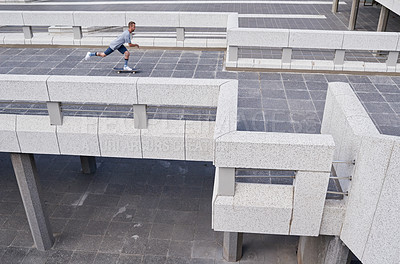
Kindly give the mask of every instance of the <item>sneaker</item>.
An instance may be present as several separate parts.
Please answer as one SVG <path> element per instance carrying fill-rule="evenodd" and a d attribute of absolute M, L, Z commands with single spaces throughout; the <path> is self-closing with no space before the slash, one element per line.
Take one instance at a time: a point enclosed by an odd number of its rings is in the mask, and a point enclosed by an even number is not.
<path fill-rule="evenodd" d="M 87 53 L 84 59 L 87 60 L 90 58 L 90 52 L 87 52 Z"/>
<path fill-rule="evenodd" d="M 128 67 L 130 66 L 125 66 L 124 65 L 123 70 L 128 71 L 132 71 L 132 68 Z"/>

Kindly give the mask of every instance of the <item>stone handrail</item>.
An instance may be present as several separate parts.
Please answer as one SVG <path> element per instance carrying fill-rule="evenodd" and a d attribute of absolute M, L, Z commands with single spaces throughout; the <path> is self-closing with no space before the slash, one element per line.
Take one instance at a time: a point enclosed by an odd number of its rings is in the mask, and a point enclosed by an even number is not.
<path fill-rule="evenodd" d="M 214 38 L 206 38 L 199 36 L 201 38 L 185 38 L 185 28 L 229 28 L 232 15 L 237 17 L 237 13 L 215 12 L 200 13 L 198 12 L 148 12 L 116 11 L 104 12 L 82 11 L 0 11 L 0 25 L 17 26 L 23 26 L 24 35 L 9 33 L 0 36 L 0 44 L 37 44 L 70 45 L 108 45 L 112 38 L 106 37 L 82 36 L 82 27 L 92 27 L 113 26 L 126 27 L 129 21 L 135 21 L 138 27 L 176 27 L 176 38 L 135 38 L 135 42 L 140 45 L 147 46 L 184 47 L 195 47 L 226 48 L 226 39 Z M 51 36 L 46 33 L 33 33 L 32 26 L 67 26 L 73 28 L 73 38 L 62 36 Z"/>
<path fill-rule="evenodd" d="M 384 32 L 336 31 L 280 29 L 260 29 L 240 28 L 230 28 L 227 35 L 228 47 L 226 67 L 231 68 L 258 68 L 303 70 L 324 71 L 361 71 L 384 72 L 395 72 L 400 71 L 397 62 L 400 49 L 399 40 L 400 33 Z M 238 47 L 254 47 L 277 48 L 282 49 L 282 55 L 281 59 L 252 59 L 238 58 Z M 345 53 L 347 50 L 376 51 L 376 50 L 390 52 L 385 63 L 357 61 L 345 61 Z M 292 49 L 312 49 L 335 50 L 335 55 L 333 60 L 296 60 L 292 59 Z"/>
<path fill-rule="evenodd" d="M 213 161 L 213 151 L 214 133 L 216 122 L 212 121 L 204 121 L 148 119 L 146 111 L 147 105 L 183 107 L 193 106 L 198 107 L 217 108 L 217 117 L 222 115 L 223 107 L 218 111 L 220 92 L 228 88 L 231 93 L 237 94 L 237 81 L 221 80 L 208 80 L 148 78 L 55 76 L 11 75 L 0 75 L 0 101 L 12 102 L 46 103 L 49 115 L 28 115 L 0 114 L 0 151 L 22 153 L 32 153 L 116 157 L 148 158 Z M 105 105 L 109 104 L 132 105 L 134 112 L 134 118 L 115 118 L 71 116 L 63 116 L 63 105 L 68 103 Z"/>

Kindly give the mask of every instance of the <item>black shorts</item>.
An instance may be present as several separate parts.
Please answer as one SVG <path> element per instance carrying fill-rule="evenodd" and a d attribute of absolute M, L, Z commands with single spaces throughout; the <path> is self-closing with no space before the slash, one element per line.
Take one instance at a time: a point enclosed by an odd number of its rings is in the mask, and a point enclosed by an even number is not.
<path fill-rule="evenodd" d="M 121 45 L 117 50 L 122 54 L 124 54 L 127 50 L 125 46 L 123 45 Z M 115 51 L 109 47 L 108 48 L 105 52 L 104 52 L 107 56 L 113 52 Z"/>

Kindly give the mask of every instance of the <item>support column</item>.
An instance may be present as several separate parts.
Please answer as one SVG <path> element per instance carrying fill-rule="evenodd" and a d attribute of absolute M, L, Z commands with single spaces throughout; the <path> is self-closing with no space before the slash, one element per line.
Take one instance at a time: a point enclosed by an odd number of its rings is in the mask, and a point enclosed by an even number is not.
<path fill-rule="evenodd" d="M 338 12 L 339 0 L 333 0 L 332 11 L 333 13 L 337 13 Z"/>
<path fill-rule="evenodd" d="M 38 250 L 43 251 L 51 248 L 54 242 L 54 239 L 48 217 L 46 213 L 44 204 L 40 197 L 41 189 L 33 154 L 11 154 L 11 159 L 18 184 L 25 210 L 27 216 L 33 239 Z"/>
<path fill-rule="evenodd" d="M 33 37 L 33 33 L 32 28 L 31 26 L 23 26 L 23 31 L 25 40 L 26 39 L 31 39 Z"/>
<path fill-rule="evenodd" d="M 74 39 L 80 40 L 81 38 L 82 40 L 82 28 L 79 26 L 73 26 L 73 31 Z"/>
<path fill-rule="evenodd" d="M 350 16 L 348 29 L 350 30 L 354 30 L 355 28 L 356 22 L 359 6 L 360 0 L 353 0 L 351 10 L 351 12 Z"/>
<path fill-rule="evenodd" d="M 176 28 L 177 37 L 177 41 L 184 41 L 185 37 L 185 29 L 181 27 L 177 27 L 179 28 Z"/>
<path fill-rule="evenodd" d="M 297 254 L 298 260 L 298 264 L 349 264 L 351 259 L 350 257 L 349 250 L 340 239 L 339 237 L 333 236 L 324 236 L 320 235 L 319 237 L 300 237 L 299 242 Z"/>
<path fill-rule="evenodd" d="M 240 260 L 242 256 L 242 255 L 243 233 L 231 232 L 224 232 L 223 243 L 223 257 L 226 261 L 231 262 L 235 262 Z"/>
<path fill-rule="evenodd" d="M 81 164 L 82 168 L 82 172 L 85 174 L 92 174 L 96 172 L 96 160 L 94 156 L 80 156 Z"/>
<path fill-rule="evenodd" d="M 134 128 L 137 129 L 147 129 L 148 124 L 147 111 L 147 105 L 133 105 L 134 119 Z"/>
<path fill-rule="evenodd" d="M 389 9 L 382 5 L 379 18 L 377 29 L 378 32 L 385 32 L 387 27 L 388 20 L 390 11 Z"/>

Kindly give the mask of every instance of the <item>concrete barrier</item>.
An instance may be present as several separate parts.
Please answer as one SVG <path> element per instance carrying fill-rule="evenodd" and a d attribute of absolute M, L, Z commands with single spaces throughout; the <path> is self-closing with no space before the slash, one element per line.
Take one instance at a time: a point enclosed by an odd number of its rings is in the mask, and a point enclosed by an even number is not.
<path fill-rule="evenodd" d="M 190 106 L 212 108 L 216 108 L 227 93 L 235 98 L 231 105 L 237 106 L 237 81 L 219 80 L 144 78 L 56 76 L 10 75 L 0 75 L 0 98 L 7 101 L 47 103 L 49 116 L 25 115 L 0 115 L 0 151 L 9 151 L 23 153 L 32 153 L 137 158 L 148 158 L 213 161 L 214 157 L 213 151 L 214 133 L 216 122 L 210 121 L 170 120 L 147 119 L 146 112 L 146 105 L 185 107 Z M 134 118 L 111 118 L 62 116 L 62 105 L 68 103 L 109 105 L 107 104 L 131 105 L 134 109 Z M 223 106 L 220 112 L 225 110 Z M 236 120 L 234 125 L 236 129 Z"/>
<path fill-rule="evenodd" d="M 378 131 L 349 85 L 344 83 L 330 83 L 328 90 L 321 131 L 325 134 L 332 135 L 337 146 L 335 153 L 335 159 L 345 161 L 355 160 L 355 165 L 348 163 L 335 166 L 338 177 L 345 177 L 352 176 L 352 183 L 341 181 L 342 188 L 348 192 L 348 196 L 345 200 L 346 206 L 344 217 L 340 205 L 332 212 L 326 211 L 326 217 L 333 219 L 335 210 L 343 220 L 340 230 L 339 223 L 335 229 L 340 231 L 340 237 L 349 249 L 364 263 L 394 263 L 399 260 L 398 246 L 400 238 L 397 220 L 400 216 L 397 203 L 400 198 L 398 194 L 399 182 L 395 179 L 400 175 L 399 154 L 400 141 L 398 137 L 381 135 Z M 324 232 L 329 231 L 324 227 Z"/>
<path fill-rule="evenodd" d="M 227 68 L 254 68 L 277 69 L 283 69 L 323 71 L 344 71 L 395 72 L 400 71 L 400 67 L 397 66 L 397 59 L 400 51 L 399 40 L 399 33 L 384 32 L 340 31 L 305 30 L 283 29 L 270 29 L 230 28 L 227 35 L 228 47 L 228 54 L 226 64 Z M 254 47 L 279 48 L 283 51 L 281 59 L 256 59 L 238 58 L 238 47 Z M 390 52 L 385 63 L 358 61 L 345 61 L 345 52 L 348 50 L 373 51 L 377 50 Z M 332 50 L 335 54 L 334 60 L 292 60 L 292 49 L 315 49 Z"/>
<path fill-rule="evenodd" d="M 190 34 L 185 33 L 185 28 L 215 28 L 226 29 L 228 26 L 228 20 L 229 16 L 236 13 L 227 13 L 221 12 L 217 13 L 179 12 L 142 12 L 122 11 L 118 12 L 114 11 L 108 12 L 78 11 L 56 11 L 52 12 L 42 11 L 0 11 L 0 25 L 19 26 L 23 27 L 24 34 L 14 33 L 6 33 L 1 35 L 2 40 L 0 44 L 31 44 L 54 45 L 86 45 L 107 46 L 114 37 L 87 35 L 82 35 L 82 27 L 108 26 L 126 27 L 129 21 L 135 21 L 139 27 L 176 27 L 176 33 L 172 38 L 159 37 L 154 35 L 149 37 L 138 35 L 134 41 L 142 46 L 175 47 L 226 48 L 226 32 L 220 32 L 219 36 L 211 34 L 197 33 Z M 45 33 L 37 33 L 32 31 L 32 26 L 64 26 L 73 28 L 73 35 L 55 36 Z"/>

